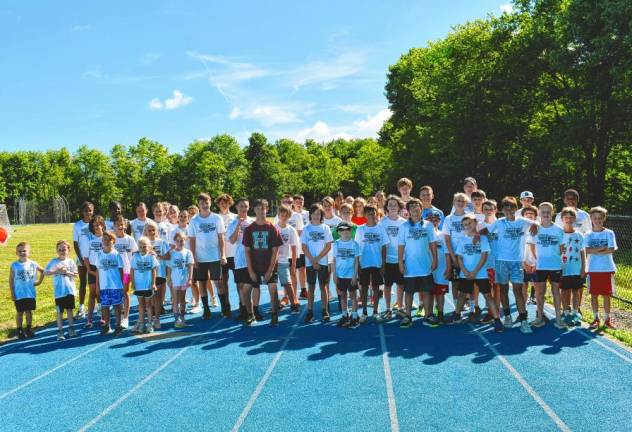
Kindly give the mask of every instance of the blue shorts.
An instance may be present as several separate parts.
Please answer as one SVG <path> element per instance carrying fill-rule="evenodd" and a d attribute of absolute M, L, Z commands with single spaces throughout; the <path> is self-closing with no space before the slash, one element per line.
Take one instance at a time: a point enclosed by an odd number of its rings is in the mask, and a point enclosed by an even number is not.
<path fill-rule="evenodd" d="M 279 284 L 284 286 L 289 284 L 291 282 L 290 275 L 290 264 L 288 263 L 279 263 L 277 267 L 277 275 L 278 273 Z"/>
<path fill-rule="evenodd" d="M 100 298 L 102 307 L 106 307 L 120 305 L 122 304 L 123 296 L 123 290 L 115 289 L 108 289 L 104 290 L 100 290 Z"/>
<path fill-rule="evenodd" d="M 504 285 L 508 284 L 510 281 L 515 284 L 524 284 L 524 272 L 520 261 L 508 261 L 496 260 L 495 267 L 496 271 L 495 275 L 495 279 L 496 283 Z"/>

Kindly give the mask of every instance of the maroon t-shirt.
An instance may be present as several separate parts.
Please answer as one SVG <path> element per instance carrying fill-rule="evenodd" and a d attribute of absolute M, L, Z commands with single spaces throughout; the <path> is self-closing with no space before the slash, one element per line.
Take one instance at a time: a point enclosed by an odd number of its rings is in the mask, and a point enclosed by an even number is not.
<path fill-rule="evenodd" d="M 269 267 L 273 248 L 282 246 L 283 242 L 280 232 L 272 223 L 266 221 L 262 226 L 253 221 L 244 231 L 242 244 L 246 247 L 251 248 L 251 258 L 254 271 L 259 274 L 265 274 Z"/>

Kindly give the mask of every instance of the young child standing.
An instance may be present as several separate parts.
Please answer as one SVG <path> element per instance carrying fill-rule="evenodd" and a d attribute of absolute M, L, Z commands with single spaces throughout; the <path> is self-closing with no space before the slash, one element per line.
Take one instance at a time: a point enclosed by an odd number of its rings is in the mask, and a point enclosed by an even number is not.
<path fill-rule="evenodd" d="M 79 307 L 77 317 L 79 319 L 85 318 L 85 314 L 84 305 L 86 293 L 88 268 L 84 264 L 84 252 L 80 246 L 85 243 L 84 239 L 89 235 L 89 223 L 93 215 L 94 207 L 93 203 L 86 201 L 81 205 L 81 214 L 82 218 L 73 225 L 73 248 L 77 257 L 77 263 L 79 275 Z"/>
<path fill-rule="evenodd" d="M 453 197 L 453 212 L 445 218 L 443 224 L 442 231 L 445 235 L 445 240 L 448 251 L 450 255 L 451 265 L 453 274 L 451 278 L 452 284 L 452 291 L 453 299 L 456 305 L 458 297 L 459 269 L 455 251 L 459 241 L 463 235 L 463 227 L 461 222 L 463 217 L 466 213 L 466 209 L 470 202 L 469 196 L 464 193 L 456 193 Z"/>
<path fill-rule="evenodd" d="M 123 216 L 118 215 L 113 222 L 114 225 L 116 238 L 114 247 L 121 256 L 124 264 L 124 268 L 123 283 L 124 287 L 123 308 L 123 313 L 121 325 L 124 329 L 127 329 L 129 324 L 130 300 L 130 286 L 131 280 L 130 276 L 131 268 L 131 262 L 132 254 L 139 250 L 135 239 L 126 233 L 128 222 Z"/>
<path fill-rule="evenodd" d="M 225 293 L 229 293 L 229 279 L 231 270 L 234 274 L 234 259 L 235 247 L 232 243 L 225 241 L 225 246 L 226 264 L 222 265 L 221 270 L 221 278 L 219 283 Z M 219 210 L 218 214 L 219 214 L 223 221 L 225 229 L 236 218 L 236 214 L 231 212 L 230 209 L 234 203 L 232 196 L 224 192 L 215 199 L 215 203 Z M 225 299 L 227 304 L 224 307 L 230 314 L 231 308 L 228 294 Z M 215 298 L 213 296 L 211 303 L 217 305 Z"/>
<path fill-rule="evenodd" d="M 288 222 L 292 214 L 291 208 L 283 204 L 278 210 L 278 220 L 276 226 L 280 233 L 283 243 L 278 252 L 278 262 L 277 271 L 279 279 L 279 283 L 284 289 L 285 294 L 291 307 L 291 313 L 299 313 L 299 303 L 296 289 L 292 283 L 292 279 L 290 275 L 296 271 L 296 266 L 297 248 L 299 243 L 299 239 L 297 231 Z"/>
<path fill-rule="evenodd" d="M 434 286 L 433 288 L 434 302 L 436 306 L 438 322 L 441 324 L 445 322 L 444 315 L 444 296 L 449 292 L 449 282 L 452 272 L 451 262 L 445 239 L 445 233 L 441 232 L 439 228 L 443 217 L 443 213 L 432 211 L 425 218 L 433 224 L 435 232 L 437 252 L 437 266 L 433 273 Z"/>
<path fill-rule="evenodd" d="M 351 238 L 352 228 L 348 222 L 341 222 L 337 227 L 337 231 L 340 237 L 333 244 L 334 255 L 332 268 L 334 281 L 337 287 L 340 296 L 342 312 L 342 318 L 338 321 L 337 326 L 340 327 L 357 328 L 359 326 L 357 291 L 357 277 L 359 269 L 359 246 L 355 240 Z M 352 315 L 350 319 L 348 309 L 348 299 L 347 292 L 352 299 Z"/>
<path fill-rule="evenodd" d="M 253 219 L 248 216 L 249 202 L 246 198 L 239 198 L 235 205 L 237 212 L 237 216 L 231 223 L 228 228 L 226 233 L 229 242 L 235 245 L 235 266 L 234 277 L 237 288 L 237 293 L 240 299 L 239 304 L 239 314 L 237 319 L 244 321 L 249 318 L 249 314 L 245 306 L 241 300 L 241 293 L 244 288 L 244 284 L 248 284 L 250 280 L 247 267 L 247 263 L 245 253 L 245 248 L 243 244 L 243 231 L 252 223 Z M 259 290 L 253 291 L 253 310 L 256 320 L 264 320 L 258 311 L 259 301 Z"/>
<path fill-rule="evenodd" d="M 614 276 L 616 269 L 612 254 L 618 249 L 614 232 L 604 226 L 607 216 L 607 210 L 602 207 L 592 207 L 589 212 L 592 225 L 592 230 L 585 235 L 584 244 L 588 261 L 587 266 L 589 292 L 591 296 L 591 303 L 594 319 L 589 328 L 596 329 L 600 327 L 599 302 L 599 296 L 603 298 L 604 318 L 604 328 L 615 329 L 610 316 L 610 298 L 615 292 Z"/>
<path fill-rule="evenodd" d="M 63 328 L 63 313 L 66 311 L 69 326 L 68 332 L 68 336 L 72 338 L 77 336 L 74 326 L 73 312 L 75 305 L 75 279 L 78 275 L 78 270 L 76 264 L 69 256 L 70 248 L 70 244 L 64 240 L 59 240 L 56 245 L 57 258 L 53 258 L 47 265 L 45 270 L 45 274 L 53 277 L 53 286 L 57 315 L 58 340 L 63 341 L 65 338 Z"/>
<path fill-rule="evenodd" d="M 139 239 L 139 250 L 133 254 L 131 265 L 131 271 L 130 276 L 134 286 L 134 293 L 137 297 L 139 308 L 139 320 L 133 329 L 133 333 L 153 333 L 152 317 L 153 319 L 152 309 L 153 297 L 157 291 L 156 280 L 157 270 L 159 266 L 158 261 L 152 251 L 151 241 L 144 236 Z M 146 313 L 147 321 L 145 321 L 145 315 Z"/>
<path fill-rule="evenodd" d="M 496 233 L 488 233 L 487 237 L 490 247 L 490 251 L 487 257 L 487 262 L 486 264 L 488 279 L 492 288 L 491 294 L 497 309 L 497 314 L 500 315 L 500 286 L 496 283 L 495 270 L 495 263 L 497 252 L 497 241 L 498 239 Z M 479 223 L 478 228 L 479 230 L 490 227 L 497 220 L 496 216 L 497 204 L 495 200 L 487 200 L 483 203 L 482 208 L 485 218 L 483 222 Z M 481 318 L 481 323 L 489 323 L 493 321 L 493 316 L 491 312 L 489 304 L 487 304 L 487 314 Z"/>
<path fill-rule="evenodd" d="M 584 246 L 584 235 L 575 229 L 576 211 L 570 207 L 566 207 L 560 212 L 563 223 L 564 235 L 562 257 L 562 276 L 560 285 L 562 301 L 564 313 L 564 320 L 567 326 L 580 326 L 582 318 L 580 313 L 581 299 L 581 291 L 585 285 L 586 271 L 586 256 Z"/>
<path fill-rule="evenodd" d="M 110 307 L 114 307 L 115 311 L 116 323 L 114 334 L 116 336 L 120 334 L 123 330 L 121 326 L 123 295 L 123 261 L 121 256 L 114 248 L 115 236 L 109 232 L 105 232 L 102 236 L 103 249 L 97 255 L 96 265 L 97 269 L 96 280 L 97 289 L 101 300 L 101 314 L 104 321 L 101 331 L 101 335 L 106 335 L 111 331 L 110 324 Z"/>
<path fill-rule="evenodd" d="M 44 269 L 40 267 L 37 263 L 29 259 L 30 253 L 30 245 L 26 242 L 21 242 L 16 247 L 16 253 L 18 260 L 12 263 L 10 267 L 9 283 L 12 299 L 15 305 L 16 312 L 17 338 L 22 339 L 36 336 L 32 329 L 32 318 L 33 312 L 36 308 L 36 293 L 35 288 L 41 284 L 44 277 Z M 26 329 L 23 328 L 23 318 L 26 314 Z M 36 277 L 39 271 L 39 278 Z"/>
<path fill-rule="evenodd" d="M 407 220 L 400 216 L 401 210 L 405 207 L 400 198 L 394 195 L 390 195 L 386 200 L 385 204 L 387 212 L 386 217 L 381 220 L 379 225 L 387 235 L 389 241 L 386 252 L 386 261 L 384 273 L 384 294 L 386 309 L 378 318 L 378 322 L 384 322 L 392 319 L 391 301 L 392 285 L 396 283 L 396 305 L 395 311 L 397 314 L 399 305 L 403 305 L 403 275 L 399 272 L 398 255 L 398 236 L 401 225 Z"/>
<path fill-rule="evenodd" d="M 136 206 L 136 213 L 137 217 L 130 222 L 130 228 L 131 234 L 134 238 L 136 242 L 144 235 L 145 224 L 152 219 L 147 218 L 147 205 L 143 202 L 139 202 Z"/>
<path fill-rule="evenodd" d="M 533 249 L 531 247 L 531 240 L 528 236 L 525 241 L 524 270 L 523 297 L 527 305 L 537 303 L 535 292 L 536 274 L 536 260 Z M 536 222 L 538 218 L 538 208 L 530 206 L 522 208 L 522 217 L 532 222 Z"/>
<path fill-rule="evenodd" d="M 88 270 L 88 279 L 89 291 L 87 321 L 84 328 L 93 328 L 93 312 L 95 307 L 95 303 L 99 303 L 99 295 L 97 285 L 97 262 L 98 256 L 103 247 L 102 237 L 105 231 L 105 223 L 102 216 L 96 215 L 89 221 L 89 235 L 83 238 L 83 243 L 81 247 L 84 264 Z M 103 320 L 99 324 L 104 325 Z"/>
<path fill-rule="evenodd" d="M 175 297 L 172 301 L 174 306 L 174 327 L 183 329 L 186 325 L 185 321 L 186 305 L 186 291 L 191 284 L 193 275 L 193 267 L 194 259 L 191 251 L 185 248 L 186 234 L 179 232 L 174 235 L 175 249 L 170 251 L 170 258 L 167 264 L 171 272 L 171 276 Z"/>
<path fill-rule="evenodd" d="M 155 283 L 157 289 L 153 299 L 153 311 L 154 315 L 153 324 L 155 330 L 161 329 L 160 316 L 165 313 L 163 306 L 166 287 L 167 263 L 170 257 L 169 253 L 170 249 L 169 245 L 165 241 L 158 237 L 158 231 L 157 224 L 150 220 L 145 226 L 145 230 L 144 235 L 150 240 L 151 246 L 159 264 L 157 271 Z"/>

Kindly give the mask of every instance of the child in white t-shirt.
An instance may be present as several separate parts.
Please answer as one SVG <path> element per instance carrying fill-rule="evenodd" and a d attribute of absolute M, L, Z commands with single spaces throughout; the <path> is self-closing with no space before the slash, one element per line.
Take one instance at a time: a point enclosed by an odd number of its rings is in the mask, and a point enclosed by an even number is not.
<path fill-rule="evenodd" d="M 334 281 L 340 294 L 340 303 L 342 307 L 342 318 L 338 321 L 337 326 L 340 327 L 356 328 L 359 326 L 357 289 L 357 280 L 359 268 L 359 257 L 360 253 L 359 246 L 356 241 L 351 238 L 352 228 L 349 222 L 341 222 L 337 227 L 337 231 L 340 237 L 333 244 L 334 255 L 332 268 Z M 347 292 L 352 299 L 352 315 L 350 319 L 348 309 L 348 299 Z"/>
<path fill-rule="evenodd" d="M 434 300 L 434 304 L 436 304 L 438 322 L 441 324 L 445 322 L 444 315 L 444 297 L 449 291 L 449 280 L 452 275 L 452 269 L 451 262 L 445 239 L 445 233 L 441 232 L 439 227 L 443 219 L 443 213 L 434 210 L 427 213 L 426 219 L 433 224 L 435 232 L 437 253 L 437 266 L 433 273 L 434 286 L 433 290 Z"/>
<path fill-rule="evenodd" d="M 161 329 L 160 315 L 166 313 L 163 306 L 166 287 L 167 262 L 170 258 L 170 247 L 167 242 L 158 237 L 157 223 L 150 221 L 145 225 L 145 230 L 144 235 L 150 240 L 152 249 L 158 261 L 159 265 L 157 271 L 155 284 L 157 289 L 153 299 L 153 325 L 155 331 Z"/>
<path fill-rule="evenodd" d="M 97 258 L 103 247 L 102 236 L 105 231 L 105 223 L 102 216 L 96 215 L 89 221 L 89 231 L 88 235 L 82 238 L 81 249 L 81 253 L 87 272 L 89 289 L 87 319 L 85 327 L 89 329 L 93 327 L 93 312 L 95 307 L 95 303 L 99 303 L 99 295 L 97 287 Z M 100 325 L 104 325 L 104 322 L 101 318 Z"/>
<path fill-rule="evenodd" d="M 531 246 L 533 243 L 529 235 L 525 240 L 524 269 L 524 283 L 522 288 L 523 296 L 527 305 L 537 303 L 535 292 L 536 272 L 536 260 Z M 538 218 L 538 208 L 530 206 L 532 207 L 522 207 L 522 217 L 532 222 L 536 222 Z"/>
<path fill-rule="evenodd" d="M 98 292 L 101 300 L 101 312 L 104 323 L 101 330 L 101 335 L 107 335 L 110 331 L 110 307 L 114 306 L 115 311 L 116 323 L 114 335 L 118 335 L 124 330 L 121 326 L 123 295 L 123 261 L 121 256 L 114 248 L 115 237 L 110 232 L 105 232 L 102 237 L 103 247 L 102 251 L 98 253 L 96 262 L 97 270 L 97 275 L 96 279 Z"/>
<path fill-rule="evenodd" d="M 130 222 L 130 232 L 131 234 L 137 242 L 144 235 L 145 225 L 148 221 L 152 221 L 147 216 L 147 205 L 143 202 L 139 202 L 136 206 L 136 213 L 137 217 Z"/>
<path fill-rule="evenodd" d="M 456 193 L 453 197 L 453 210 L 443 221 L 442 231 L 445 235 L 446 246 L 450 255 L 451 264 L 453 273 L 451 278 L 452 286 L 452 293 L 454 302 L 456 303 L 459 291 L 458 287 L 459 277 L 459 269 L 455 251 L 459 241 L 463 234 L 463 228 L 461 221 L 466 212 L 467 207 L 470 203 L 470 197 L 464 193 Z"/>
<path fill-rule="evenodd" d="M 279 280 L 279 284 L 283 287 L 287 300 L 291 307 L 291 313 L 299 313 L 299 303 L 296 289 L 293 285 L 291 276 L 296 270 L 297 249 L 299 242 L 298 234 L 295 228 L 288 223 L 289 219 L 292 214 L 291 208 L 285 205 L 281 205 L 277 211 L 278 221 L 275 225 L 279 230 L 283 243 L 278 252 L 278 259 L 277 272 Z M 280 303 L 283 304 L 283 299 Z"/>
<path fill-rule="evenodd" d="M 89 223 L 93 215 L 94 209 L 94 204 L 86 200 L 81 207 L 81 214 L 82 218 L 73 225 L 73 248 L 77 257 L 77 263 L 79 274 L 79 308 L 77 314 L 77 318 L 80 319 L 85 318 L 85 314 L 84 303 L 86 294 L 88 267 L 84 266 L 84 261 L 81 246 L 84 242 L 83 239 L 89 235 Z"/>
<path fill-rule="evenodd" d="M 191 284 L 193 275 L 193 267 L 194 259 L 191 251 L 185 248 L 186 234 L 179 232 L 174 235 L 175 249 L 170 251 L 170 258 L 167 264 L 171 272 L 171 278 L 175 295 L 173 301 L 174 319 L 176 328 L 182 328 L 186 326 L 185 320 L 186 306 L 186 291 Z"/>
<path fill-rule="evenodd" d="M 133 329 L 133 333 L 153 333 L 154 329 L 152 323 L 153 314 L 152 311 L 153 296 L 157 290 L 156 283 L 156 277 L 159 264 L 155 254 L 154 255 L 150 239 L 144 236 L 139 239 L 139 248 L 138 252 L 134 253 L 131 262 L 131 279 L 134 286 L 134 293 L 137 297 L 139 308 L 139 320 Z M 145 314 L 147 318 L 145 322 Z"/>
<path fill-rule="evenodd" d="M 66 240 L 61 240 L 56 243 L 57 258 L 53 258 L 47 265 L 44 273 L 49 276 L 53 276 L 53 286 L 57 315 L 58 340 L 65 340 L 63 329 L 63 313 L 66 311 L 69 326 L 68 333 L 69 338 L 77 336 L 74 326 L 74 320 L 73 313 L 75 302 L 75 279 L 78 275 L 78 270 L 75 262 L 68 256 L 70 251 L 70 245 Z"/>
<path fill-rule="evenodd" d="M 564 238 L 562 257 L 562 276 L 560 286 L 564 314 L 563 318 L 567 326 L 580 326 L 582 319 L 580 311 L 581 301 L 581 292 L 585 284 L 586 272 L 586 256 L 584 246 L 584 235 L 575 228 L 576 210 L 571 207 L 564 207 L 560 213 L 563 224 Z"/>
<path fill-rule="evenodd" d="M 21 242 L 16 247 L 16 254 L 19 259 L 11 264 L 9 282 L 11 296 L 16 308 L 17 338 L 22 339 L 36 336 L 32 329 L 32 313 L 36 308 L 36 296 L 35 287 L 40 285 L 44 277 L 44 270 L 35 262 L 29 259 L 30 251 L 30 245 L 26 242 Z M 22 328 L 24 314 L 26 317 L 26 330 Z M 36 278 L 39 271 L 39 279 Z"/>
<path fill-rule="evenodd" d="M 130 280 L 131 262 L 132 254 L 138 250 L 137 244 L 133 237 L 127 234 L 126 233 L 128 223 L 126 219 L 119 215 L 114 221 L 114 224 L 116 239 L 114 247 L 121 256 L 123 260 L 124 266 L 123 283 L 124 287 L 123 308 L 123 313 L 121 325 L 124 329 L 128 328 L 130 307 L 130 288 L 131 278 Z"/>

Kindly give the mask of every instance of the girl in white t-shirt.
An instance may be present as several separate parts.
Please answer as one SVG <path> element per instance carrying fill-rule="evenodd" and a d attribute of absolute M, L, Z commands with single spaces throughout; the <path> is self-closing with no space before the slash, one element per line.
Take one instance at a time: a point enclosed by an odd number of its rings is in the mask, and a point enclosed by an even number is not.
<path fill-rule="evenodd" d="M 68 333 L 69 338 L 78 336 L 75 331 L 74 324 L 73 312 L 75 300 L 75 278 L 78 274 L 76 263 L 69 258 L 70 246 L 68 242 L 64 240 L 59 240 L 56 245 L 56 249 L 58 257 L 51 260 L 44 271 L 47 276 L 53 276 L 53 285 L 57 314 L 58 340 L 64 340 L 65 338 L 63 331 L 63 314 L 65 309 L 69 326 Z"/>
<path fill-rule="evenodd" d="M 170 248 L 167 242 L 159 238 L 157 224 L 151 220 L 145 226 L 145 230 L 144 235 L 150 240 L 153 251 L 160 265 L 157 270 L 156 283 L 157 292 L 153 299 L 153 326 L 156 331 L 161 328 L 160 315 L 165 312 L 163 306 L 166 287 L 166 262 L 170 257 Z"/>
<path fill-rule="evenodd" d="M 155 283 L 156 281 L 157 269 L 159 265 L 151 246 L 151 242 L 148 238 L 143 236 L 139 240 L 138 244 L 139 248 L 138 252 L 134 253 L 132 258 L 130 275 L 134 288 L 134 293 L 137 297 L 139 308 L 139 320 L 133 329 L 133 333 L 153 333 L 154 329 L 152 324 L 153 312 L 153 298 L 157 288 Z M 145 323 L 145 313 L 147 318 Z"/>
<path fill-rule="evenodd" d="M 121 325 L 124 329 L 128 328 L 130 307 L 130 291 L 129 291 L 131 279 L 130 278 L 130 266 L 132 254 L 138 250 L 137 244 L 133 237 L 127 234 L 126 233 L 128 223 L 126 219 L 120 215 L 113 221 L 114 225 L 116 238 L 114 247 L 121 256 L 124 264 L 123 283 L 124 287 L 123 308 L 123 316 Z"/>
<path fill-rule="evenodd" d="M 85 267 L 88 268 L 88 280 L 89 290 L 88 303 L 87 320 L 85 326 L 87 328 L 93 328 L 93 312 L 95 307 L 95 303 L 99 303 L 99 296 L 97 290 L 97 258 L 103 247 L 102 238 L 105 231 L 105 223 L 102 216 L 96 214 L 89 223 L 89 232 L 88 236 L 84 237 L 81 249 Z M 99 320 L 101 325 L 105 324 L 103 320 Z"/>
<path fill-rule="evenodd" d="M 85 299 L 87 283 L 87 272 L 88 268 L 84 265 L 83 255 L 80 246 L 83 242 L 84 238 L 88 236 L 89 232 L 89 223 L 93 215 L 94 209 L 93 203 L 86 201 L 81 205 L 81 214 L 82 218 L 73 225 L 73 248 L 77 257 L 77 262 L 79 277 L 79 309 L 76 318 L 81 319 L 85 317 L 84 303 Z"/>
<path fill-rule="evenodd" d="M 175 328 L 181 328 L 185 327 L 185 321 L 186 303 L 185 301 L 186 291 L 191 284 L 193 275 L 193 266 L 194 260 L 191 251 L 185 248 L 185 243 L 187 238 L 186 234 L 180 232 L 175 234 L 174 238 L 175 244 L 175 249 L 170 252 L 170 259 L 167 264 L 171 271 L 171 276 L 175 293 L 173 301 L 173 307 L 175 318 Z"/>

